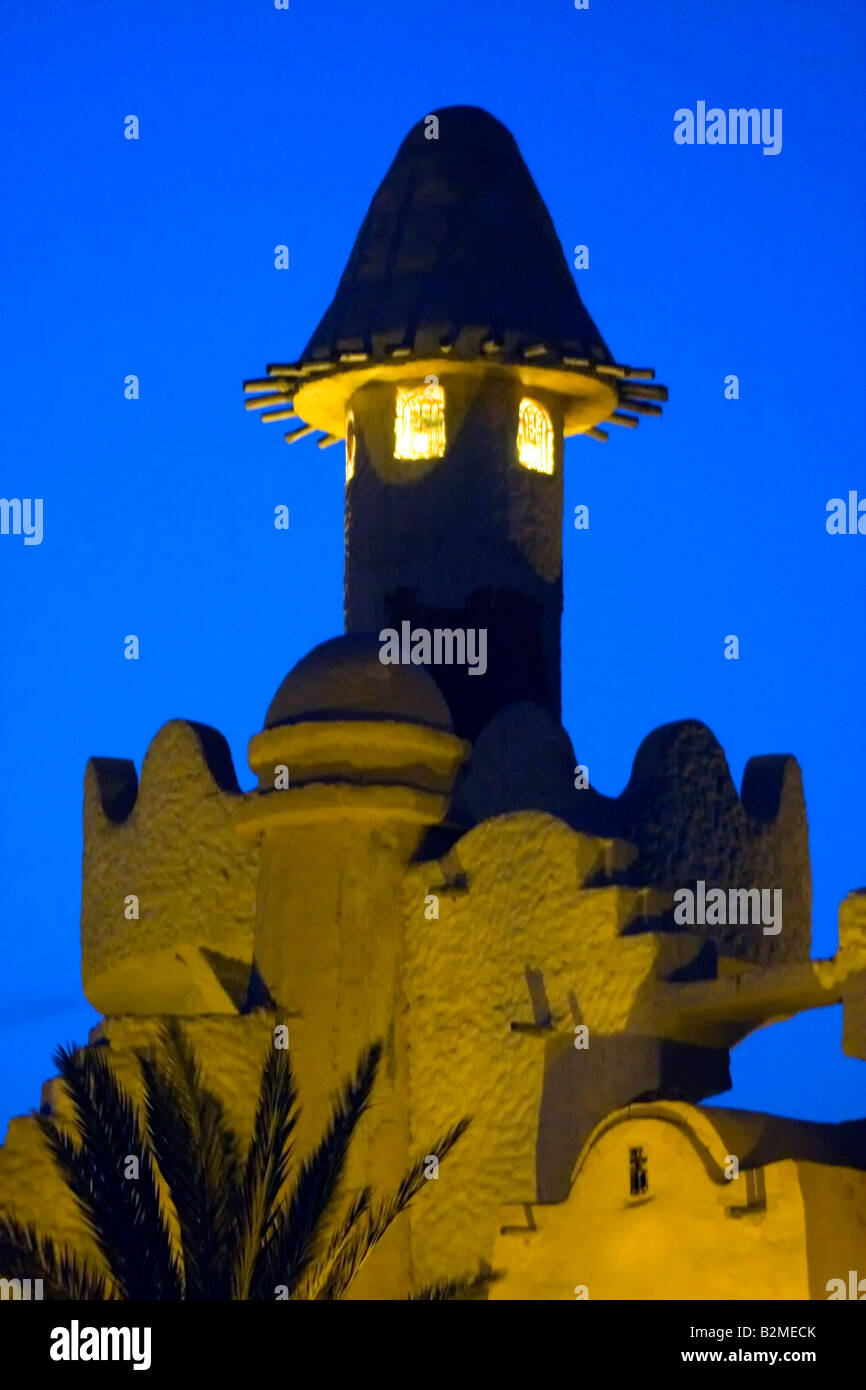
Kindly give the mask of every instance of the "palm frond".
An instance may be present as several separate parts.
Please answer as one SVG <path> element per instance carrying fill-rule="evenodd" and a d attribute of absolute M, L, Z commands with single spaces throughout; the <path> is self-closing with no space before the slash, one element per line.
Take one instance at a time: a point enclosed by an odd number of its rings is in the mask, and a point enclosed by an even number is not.
<path fill-rule="evenodd" d="M 297 1092 L 288 1051 L 271 1046 L 263 1066 L 256 1116 L 242 1180 L 237 1192 L 236 1207 L 237 1246 L 232 1277 L 232 1298 L 245 1300 L 256 1296 L 253 1291 L 262 1251 L 274 1228 L 281 1192 L 287 1176 L 291 1153 L 290 1139 L 297 1122 Z"/>
<path fill-rule="evenodd" d="M 131 1099 L 121 1087 L 101 1048 L 71 1049 L 59 1047 L 53 1056 L 73 1106 L 81 1141 L 78 1146 L 46 1116 L 35 1116 L 54 1158 L 110 1270 L 121 1297 L 128 1299 L 175 1299 L 181 1296 L 181 1277 L 174 1254 L 151 1162 Z M 138 1159 L 138 1177 L 125 1177 L 123 1168 L 130 1157 Z"/>
<path fill-rule="evenodd" d="M 193 1050 L 175 1019 L 162 1026 L 156 1061 L 142 1055 L 138 1059 L 143 1074 L 149 1144 L 171 1195 L 180 1230 L 184 1272 L 184 1297 L 190 1300 L 230 1298 L 231 1289 L 230 1267 L 235 1247 L 235 1211 L 239 1172 L 236 1142 L 225 1121 L 224 1110 L 218 1099 L 205 1087 Z"/>
<path fill-rule="evenodd" d="M 0 1265 L 7 1279 L 37 1278 L 43 1281 L 43 1298 L 49 1301 L 104 1301 L 114 1298 L 114 1285 L 109 1285 L 103 1275 L 92 1270 L 85 1261 L 81 1261 L 65 1249 L 58 1251 L 52 1238 L 39 1235 L 33 1225 L 26 1225 L 8 1214 L 0 1217 Z"/>
<path fill-rule="evenodd" d="M 375 1210 L 369 1212 L 366 1219 L 335 1258 L 316 1296 L 320 1300 L 339 1299 L 356 1276 L 374 1248 L 381 1240 L 395 1220 L 408 1206 L 424 1185 L 427 1164 L 429 1156 L 436 1156 L 440 1163 L 458 1141 L 470 1124 L 470 1118 L 464 1118 L 448 1131 L 431 1149 L 429 1155 L 419 1156 L 392 1196 L 380 1202 Z"/>
<path fill-rule="evenodd" d="M 489 1288 L 490 1284 L 502 1276 L 483 1263 L 475 1275 L 468 1275 L 427 1285 L 409 1295 L 409 1301 L 477 1301 Z"/>
<path fill-rule="evenodd" d="M 369 1211 L 372 1192 L 371 1188 L 365 1187 L 355 1196 L 342 1220 L 335 1229 L 328 1247 L 323 1257 L 308 1274 L 300 1297 L 304 1300 L 312 1300 L 316 1299 L 332 1264 L 340 1255 L 352 1237 L 358 1222 Z"/>
<path fill-rule="evenodd" d="M 336 1196 L 353 1134 L 367 1106 L 381 1056 L 381 1044 L 375 1043 L 362 1054 L 354 1077 L 349 1080 L 336 1100 L 327 1131 L 312 1155 L 305 1159 L 289 1199 L 281 1205 L 269 1237 L 257 1263 L 251 1296 L 264 1299 L 273 1298 L 276 1285 L 285 1285 L 291 1299 L 314 1260 L 317 1242 Z"/>
<path fill-rule="evenodd" d="M 207 1089 L 191 1045 L 175 1019 L 163 1025 L 155 1055 L 140 1054 L 147 1132 L 143 1133 L 135 1106 L 115 1075 L 103 1048 L 57 1049 L 54 1059 L 72 1104 L 77 1129 L 66 1130 L 44 1115 L 34 1117 L 108 1268 L 108 1275 L 9 1214 L 0 1216 L 0 1267 L 8 1278 L 41 1278 L 44 1297 L 57 1300 L 161 1299 L 273 1299 L 277 1284 L 285 1285 L 290 1299 L 339 1300 L 394 1222 L 425 1185 L 430 1157 L 442 1161 L 470 1124 L 464 1118 L 412 1165 L 393 1195 L 373 1205 L 369 1186 L 353 1194 L 339 1221 L 333 1219 L 352 1138 L 369 1102 L 383 1049 L 376 1043 L 362 1054 L 355 1073 L 335 1099 L 328 1128 L 286 1195 L 292 1136 L 298 1119 L 297 1092 L 287 1050 L 271 1047 L 264 1062 L 253 1131 L 243 1167 L 220 1100 Z M 496 1275 L 484 1264 L 476 1274 L 431 1284 L 412 1295 L 413 1301 L 479 1298 Z M 166 1183 L 180 1230 L 183 1264 L 175 1255 L 159 1179 Z M 130 1158 L 137 1159 L 136 1175 L 126 1172 Z"/>

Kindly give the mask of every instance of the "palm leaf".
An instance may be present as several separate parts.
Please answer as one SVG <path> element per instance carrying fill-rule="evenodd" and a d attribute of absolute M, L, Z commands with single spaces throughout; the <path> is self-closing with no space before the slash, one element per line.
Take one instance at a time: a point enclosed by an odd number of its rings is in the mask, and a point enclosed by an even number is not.
<path fill-rule="evenodd" d="M 347 1246 L 360 1219 L 370 1210 L 371 1188 L 365 1187 L 356 1195 L 342 1220 L 335 1229 L 324 1257 L 310 1272 L 305 1281 L 302 1298 L 306 1300 L 316 1299 L 331 1266 Z"/>
<path fill-rule="evenodd" d="M 290 1137 L 297 1123 L 297 1092 L 287 1049 L 280 1049 L 271 1046 L 263 1067 L 256 1117 L 247 1155 L 243 1179 L 237 1192 L 235 1218 L 237 1233 L 237 1245 L 232 1276 L 232 1298 L 245 1300 L 252 1297 L 263 1248 L 272 1232 L 282 1189 L 286 1180 L 291 1153 Z"/>
<path fill-rule="evenodd" d="M 9 1278 L 41 1278 L 49 1299 L 164 1299 L 273 1298 L 277 1282 L 285 1284 L 291 1298 L 326 1300 L 340 1299 L 378 1243 L 423 1187 L 429 1154 L 416 1160 L 393 1196 L 373 1206 L 369 1187 L 356 1193 L 332 1231 L 323 1256 L 317 1253 L 338 1194 L 352 1138 L 369 1101 L 382 1051 L 377 1043 L 361 1054 L 356 1072 L 336 1098 L 328 1129 L 314 1153 L 306 1159 L 289 1194 L 284 1195 L 297 1112 L 297 1094 L 287 1051 L 271 1047 L 263 1067 L 254 1128 L 242 1173 L 234 1134 L 228 1128 L 221 1103 L 205 1086 L 191 1046 L 175 1020 L 163 1025 L 155 1058 L 139 1055 L 144 1082 L 147 1137 L 142 1134 L 135 1106 L 118 1081 L 102 1049 L 58 1049 L 54 1058 L 72 1104 L 79 1134 L 74 1137 L 44 1116 L 35 1116 L 53 1156 L 110 1271 L 109 1278 L 11 1216 L 0 1217 L 0 1266 Z M 478 1273 L 429 1285 L 412 1296 L 416 1300 L 469 1299 L 480 1295 L 495 1275 L 483 1264 Z M 168 1186 L 181 1234 L 183 1268 L 175 1257 L 155 1166 Z M 465 1131 L 469 1121 L 462 1120 L 431 1151 L 441 1161 Z M 138 1161 L 138 1178 L 125 1178 L 123 1166 L 133 1155 Z"/>
<path fill-rule="evenodd" d="M 335 1101 L 329 1126 L 317 1149 L 304 1162 L 289 1199 L 281 1205 L 268 1240 L 257 1265 L 251 1296 L 264 1299 L 273 1298 L 276 1284 L 285 1285 L 291 1299 L 313 1262 L 320 1233 L 337 1193 L 353 1134 L 367 1106 L 381 1056 L 381 1044 L 375 1043 L 362 1054 L 354 1077 L 348 1081 Z"/>
<path fill-rule="evenodd" d="M 151 1163 L 132 1102 L 115 1077 L 102 1048 L 86 1048 L 80 1052 L 59 1047 L 53 1056 L 73 1105 L 81 1140 L 79 1147 L 46 1116 L 35 1116 L 51 1151 L 110 1270 L 121 1297 L 128 1299 L 175 1299 L 181 1296 L 181 1280 Z M 125 1178 L 123 1168 L 128 1157 L 138 1158 L 139 1178 Z"/>
<path fill-rule="evenodd" d="M 0 1216 L 0 1265 L 4 1270 L 6 1278 L 40 1278 L 43 1282 L 43 1297 L 49 1301 L 107 1300 L 114 1296 L 103 1275 L 93 1271 L 89 1266 L 64 1249 L 58 1253 L 52 1238 L 38 1235 L 33 1225 L 25 1225 L 9 1215 Z"/>
<path fill-rule="evenodd" d="M 145 1084 L 145 1102 L 149 1144 L 171 1195 L 180 1230 L 184 1271 L 184 1298 L 192 1300 L 229 1298 L 231 1293 L 230 1265 L 235 1245 L 235 1197 L 240 1175 L 235 1138 L 225 1122 L 223 1106 L 205 1086 L 192 1049 L 175 1019 L 161 1029 L 156 1062 L 141 1054 L 139 1060 Z"/>
<path fill-rule="evenodd" d="M 335 1258 L 315 1297 L 320 1300 L 331 1300 L 340 1298 L 398 1215 L 404 1211 L 424 1185 L 428 1157 L 435 1155 L 440 1163 L 469 1126 L 470 1119 L 464 1118 L 441 1138 L 428 1155 L 420 1156 L 402 1180 L 395 1194 L 380 1203 L 367 1217 Z"/>

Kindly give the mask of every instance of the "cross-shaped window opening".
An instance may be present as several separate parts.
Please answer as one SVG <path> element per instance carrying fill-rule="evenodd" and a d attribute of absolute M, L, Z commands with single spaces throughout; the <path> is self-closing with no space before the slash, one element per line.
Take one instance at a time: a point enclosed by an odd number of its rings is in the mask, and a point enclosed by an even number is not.
<path fill-rule="evenodd" d="M 648 1188 L 647 1161 L 642 1147 L 633 1147 L 629 1149 L 630 1192 L 632 1196 L 646 1195 Z"/>

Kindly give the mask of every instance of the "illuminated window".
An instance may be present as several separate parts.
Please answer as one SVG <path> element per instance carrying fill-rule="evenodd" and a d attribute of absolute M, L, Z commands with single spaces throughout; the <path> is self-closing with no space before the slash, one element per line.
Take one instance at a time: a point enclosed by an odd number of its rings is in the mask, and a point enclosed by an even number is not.
<path fill-rule="evenodd" d="M 395 425 L 395 459 L 423 459 L 438 458 L 444 456 L 445 438 L 444 393 L 441 386 L 431 383 L 421 387 L 408 389 L 398 388 L 397 395 Z"/>
<path fill-rule="evenodd" d="M 548 413 L 543 407 L 525 397 L 520 403 L 517 442 L 518 459 L 520 463 L 529 469 L 547 474 L 553 474 L 553 425 Z"/>
<path fill-rule="evenodd" d="M 354 417 L 350 411 L 346 423 L 346 484 L 350 482 L 354 474 L 354 470 L 356 450 L 356 435 Z"/>

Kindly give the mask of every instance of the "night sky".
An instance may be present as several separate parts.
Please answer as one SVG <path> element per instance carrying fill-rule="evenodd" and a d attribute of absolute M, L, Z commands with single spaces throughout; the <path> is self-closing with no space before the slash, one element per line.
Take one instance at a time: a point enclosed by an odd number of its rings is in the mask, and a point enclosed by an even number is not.
<path fill-rule="evenodd" d="M 2 496 L 44 499 L 42 545 L 0 535 L 2 824 L 0 1026 L 0 1123 L 37 1105 L 56 1042 L 84 1041 L 97 1016 L 81 994 L 79 932 L 82 781 L 89 755 L 141 758 L 160 725 L 176 716 L 213 724 L 229 738 L 242 787 L 252 786 L 245 750 L 285 672 L 313 645 L 342 630 L 343 450 L 283 445 L 281 428 L 243 411 L 242 380 L 299 354 L 330 300 L 369 201 L 410 125 L 447 104 L 482 105 L 510 127 L 549 208 L 570 264 L 576 244 L 589 246 L 589 269 L 574 271 L 582 298 L 617 360 L 652 367 L 671 392 L 663 419 L 565 448 L 564 722 L 599 791 L 620 792 L 641 739 L 659 723 L 696 716 L 718 735 L 737 783 L 751 754 L 793 752 L 802 765 L 809 814 L 814 886 L 813 955 L 836 951 L 838 900 L 866 882 L 866 537 L 827 534 L 827 501 L 866 489 L 862 427 L 853 384 L 864 375 L 864 203 L 861 94 L 866 10 L 845 0 L 746 0 L 714 6 L 687 0 L 593 0 L 584 12 L 568 0 L 293 0 L 287 12 L 267 0 L 90 0 L 52 6 L 7 0 L 0 7 L 2 169 Z M 863 1063 L 842 1057 L 840 1007 L 761 1030 L 732 1054 L 734 1088 L 722 1102 L 816 1120 L 866 1114 Z M 675 144 L 674 111 L 696 105 L 782 109 L 783 149 Z M 577 503 L 589 504 L 590 530 L 569 525 Z M 740 661 L 723 659 L 725 635 L 740 636 Z M 140 636 L 141 660 L 123 659 L 128 633 Z M 272 526 L 277 504 L 291 508 L 288 533 Z M 274 269 L 274 246 L 289 245 L 290 270 Z M 140 377 L 140 400 L 123 398 L 128 374 Z M 126 115 L 139 117 L 140 140 L 124 139 Z M 727 375 L 739 376 L 740 399 L 724 399 Z"/>

